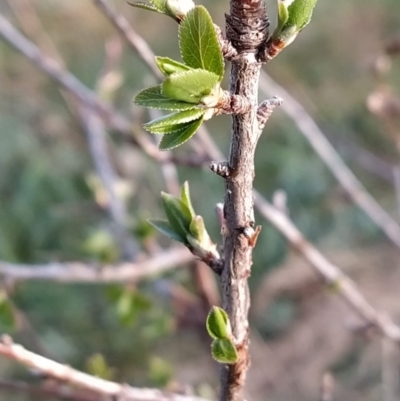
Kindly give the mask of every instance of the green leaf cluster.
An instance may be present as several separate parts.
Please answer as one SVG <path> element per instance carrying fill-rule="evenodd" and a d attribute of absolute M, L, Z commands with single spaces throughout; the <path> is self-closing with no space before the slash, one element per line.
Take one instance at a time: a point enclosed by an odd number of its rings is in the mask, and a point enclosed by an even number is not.
<path fill-rule="evenodd" d="M 202 217 L 195 214 L 190 197 L 189 186 L 186 181 L 181 188 L 181 192 L 179 198 L 167 193 L 162 192 L 162 201 L 167 220 L 149 220 L 150 224 L 163 234 L 174 240 L 182 243 L 190 249 L 193 253 L 201 258 L 209 259 L 210 255 L 219 258 L 215 245 L 211 240 L 205 227 L 204 221 Z"/>
<path fill-rule="evenodd" d="M 290 44 L 295 39 L 297 35 L 311 20 L 313 11 L 318 0 L 278 0 L 278 21 L 277 26 L 273 34 L 273 40 L 281 42 L 286 46 Z"/>
<path fill-rule="evenodd" d="M 223 309 L 216 306 L 213 306 L 207 318 L 206 325 L 208 333 L 213 339 L 211 349 L 213 358 L 219 362 L 229 364 L 237 362 L 238 356 L 236 348 L 233 342 L 230 322 L 227 314 Z"/>
<path fill-rule="evenodd" d="M 156 64 L 165 77 L 164 81 L 159 85 L 142 90 L 134 99 L 135 103 L 145 107 L 171 111 L 172 113 L 144 124 L 145 129 L 154 134 L 162 134 L 163 136 L 159 146 L 161 150 L 172 149 L 184 143 L 193 136 L 204 120 L 211 118 L 215 107 L 222 95 L 220 85 L 224 72 L 224 62 L 217 35 L 213 22 L 207 10 L 202 6 L 196 6 L 187 13 L 180 24 L 179 31 L 179 41 L 181 54 L 184 64 L 166 57 L 156 57 Z"/>

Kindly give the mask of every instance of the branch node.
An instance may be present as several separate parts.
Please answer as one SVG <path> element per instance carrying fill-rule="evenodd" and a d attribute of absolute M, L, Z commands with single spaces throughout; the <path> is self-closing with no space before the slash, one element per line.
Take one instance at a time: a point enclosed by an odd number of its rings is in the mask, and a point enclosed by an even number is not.
<path fill-rule="evenodd" d="M 224 162 L 211 162 L 209 166 L 211 170 L 211 171 L 225 179 L 229 178 L 231 175 L 231 169 L 227 161 Z"/>
<path fill-rule="evenodd" d="M 248 113 L 251 110 L 252 106 L 251 102 L 245 97 L 241 95 L 233 94 L 228 91 L 224 91 L 223 96 L 219 99 L 218 103 L 215 107 L 214 115 L 227 114 L 234 114 L 236 115 Z"/>

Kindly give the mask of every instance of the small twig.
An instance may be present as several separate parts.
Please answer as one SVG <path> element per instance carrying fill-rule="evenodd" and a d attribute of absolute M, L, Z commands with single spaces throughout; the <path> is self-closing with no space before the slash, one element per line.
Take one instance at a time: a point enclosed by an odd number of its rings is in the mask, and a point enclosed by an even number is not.
<path fill-rule="evenodd" d="M 305 238 L 291 221 L 288 216 L 273 206 L 255 192 L 255 205 L 262 216 L 268 220 L 289 242 L 317 271 L 325 280 L 353 309 L 364 321 L 377 329 L 384 336 L 400 344 L 400 327 L 395 324 L 390 318 L 379 312 L 368 302 L 358 289 L 355 283 L 348 277 L 336 266 L 330 262 L 310 243 Z"/>
<path fill-rule="evenodd" d="M 37 265 L 30 265 L 16 264 L 0 261 L 0 276 L 17 281 L 51 281 L 63 283 L 122 283 L 138 280 L 159 274 L 194 260 L 194 256 L 184 248 L 180 247 L 176 247 L 164 252 L 157 253 L 149 259 L 135 263 L 121 263 L 114 265 L 106 265 L 104 266 L 79 262 L 53 263 Z"/>
<path fill-rule="evenodd" d="M 283 103 L 283 99 L 279 97 L 275 96 L 271 99 L 265 100 L 260 104 L 258 108 L 257 115 L 259 125 L 260 135 L 261 135 L 266 123 L 276 107 L 281 105 Z"/>
<path fill-rule="evenodd" d="M 363 210 L 366 214 L 383 232 L 393 244 L 400 248 L 400 226 L 377 202 L 368 192 L 362 184 L 345 164 L 336 151 L 326 138 L 323 133 L 309 114 L 300 103 L 296 100 L 282 87 L 269 77 L 266 73 L 262 72 L 260 78 L 260 87 L 267 95 L 272 94 L 276 94 L 285 100 L 282 106 L 283 111 L 290 116 L 301 132 L 338 181 L 349 195 L 354 203 Z"/>
<path fill-rule="evenodd" d="M 20 363 L 29 368 L 33 368 L 46 375 L 76 387 L 82 388 L 104 395 L 115 397 L 116 400 L 135 401 L 203 401 L 206 400 L 193 396 L 187 396 L 170 393 L 155 389 L 143 388 L 136 388 L 102 379 L 82 372 L 74 369 L 68 366 L 43 357 L 27 350 L 21 345 L 13 343 L 11 338 L 7 336 L 3 336 L 0 342 L 0 355 Z"/>

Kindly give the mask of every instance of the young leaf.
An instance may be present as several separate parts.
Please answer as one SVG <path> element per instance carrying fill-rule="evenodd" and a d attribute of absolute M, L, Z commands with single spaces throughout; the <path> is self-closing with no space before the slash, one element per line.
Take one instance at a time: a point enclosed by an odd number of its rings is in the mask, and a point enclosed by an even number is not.
<path fill-rule="evenodd" d="M 231 340 L 227 338 L 223 338 L 221 339 L 215 339 L 211 345 L 212 355 L 214 359 L 221 363 L 230 364 L 237 362 L 238 358 L 237 350 L 235 346 Z"/>
<path fill-rule="evenodd" d="M 181 145 L 191 138 L 196 132 L 202 123 L 205 116 L 203 116 L 197 120 L 193 121 L 185 126 L 185 128 L 180 129 L 169 134 L 163 136 L 160 142 L 159 147 L 160 150 L 169 150 L 177 147 Z"/>
<path fill-rule="evenodd" d="M 156 7 L 150 4 L 142 2 L 128 2 L 128 4 L 134 7 L 143 9 L 159 13 L 166 13 L 162 11 L 161 11 Z"/>
<path fill-rule="evenodd" d="M 210 95 L 219 82 L 219 76 L 203 69 L 192 69 L 192 70 L 168 76 L 162 84 L 162 93 L 169 98 L 196 104 L 200 103 L 203 97 Z"/>
<path fill-rule="evenodd" d="M 156 229 L 161 233 L 169 238 L 182 243 L 185 244 L 187 243 L 186 238 L 181 236 L 173 229 L 168 221 L 158 220 L 149 220 L 148 222 Z"/>
<path fill-rule="evenodd" d="M 185 181 L 181 188 L 180 195 L 180 199 L 188 208 L 190 212 L 192 218 L 193 220 L 196 216 L 191 202 L 189 186 L 188 181 Z"/>
<path fill-rule="evenodd" d="M 150 132 L 153 134 L 158 134 L 167 135 L 186 128 L 191 126 L 192 122 L 188 122 L 188 123 L 179 124 L 165 125 L 167 126 L 152 127 Z"/>
<path fill-rule="evenodd" d="M 289 5 L 288 10 L 289 16 L 287 21 L 286 26 L 296 26 L 299 32 L 301 30 L 310 22 L 314 8 L 318 0 L 295 0 Z"/>
<path fill-rule="evenodd" d="M 212 19 L 207 10 L 202 6 L 197 6 L 189 11 L 181 23 L 179 29 L 180 47 L 182 58 L 187 65 L 193 68 L 200 68 L 214 73 L 219 77 L 219 81 L 222 80 L 224 72 L 224 62 L 217 35 Z"/>
<path fill-rule="evenodd" d="M 211 337 L 215 339 L 230 338 L 231 336 L 231 331 L 229 319 L 227 313 L 223 309 L 216 306 L 214 306 L 209 313 L 206 322 L 206 327 L 208 332 Z"/>
<path fill-rule="evenodd" d="M 144 128 L 149 132 L 160 133 L 158 129 L 168 127 L 177 126 L 177 129 L 183 128 L 185 127 L 179 127 L 179 125 L 183 125 L 184 123 L 188 123 L 194 120 L 196 120 L 203 116 L 206 110 L 204 109 L 195 109 L 191 110 L 183 111 L 166 115 L 151 121 L 151 122 L 144 124 Z"/>
<path fill-rule="evenodd" d="M 129 2 L 128 0 L 128 4 L 134 7 L 156 12 L 168 15 L 172 17 L 166 3 L 167 0 L 149 0 L 150 4 L 142 1 L 136 2 Z"/>
<path fill-rule="evenodd" d="M 278 21 L 273 35 L 274 37 L 281 32 L 287 21 L 289 17 L 288 7 L 285 1 L 283 0 L 278 0 Z"/>
<path fill-rule="evenodd" d="M 179 62 L 171 59 L 167 57 L 162 57 L 156 56 L 155 59 L 157 65 L 161 72 L 166 76 L 168 76 L 175 73 L 185 72 L 191 70 L 191 68 L 182 63 Z"/>
<path fill-rule="evenodd" d="M 191 220 L 191 215 L 189 210 L 185 204 L 179 199 L 169 194 L 163 192 L 161 193 L 163 206 L 169 223 L 174 231 L 180 238 L 184 238 L 187 244 L 186 236 L 189 232 L 189 228 Z"/>
<path fill-rule="evenodd" d="M 161 109 L 165 110 L 178 111 L 189 110 L 194 109 L 198 107 L 196 104 L 184 102 L 166 97 L 162 92 L 161 85 L 157 85 L 143 90 L 135 97 L 134 102 L 138 105 L 150 108 Z"/>
<path fill-rule="evenodd" d="M 192 220 L 190 226 L 190 234 L 197 240 L 201 243 L 205 241 L 205 240 L 209 240 L 208 236 L 202 216 L 195 216 Z"/>

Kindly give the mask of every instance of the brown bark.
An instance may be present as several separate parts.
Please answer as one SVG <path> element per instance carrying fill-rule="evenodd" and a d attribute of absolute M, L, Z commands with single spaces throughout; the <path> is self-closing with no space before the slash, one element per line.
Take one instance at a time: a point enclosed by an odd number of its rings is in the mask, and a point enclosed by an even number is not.
<path fill-rule="evenodd" d="M 248 351 L 249 340 L 248 313 L 250 302 L 248 286 L 248 278 L 251 273 L 253 240 L 256 235 L 253 206 L 254 155 L 258 138 L 259 128 L 257 116 L 258 82 L 261 66 L 254 56 L 258 48 L 268 35 L 268 21 L 263 3 L 259 0 L 231 0 L 230 15 L 226 15 L 227 37 L 238 51 L 238 55 L 232 61 L 230 87 L 231 94 L 244 96 L 251 104 L 250 110 L 243 114 L 232 116 L 232 132 L 229 161 L 229 173 L 226 177 L 226 191 L 224 207 L 224 215 L 226 222 L 224 229 L 224 267 L 221 277 L 223 307 L 229 315 L 234 339 L 238 352 L 239 358 L 237 363 L 223 366 L 221 374 L 221 386 L 220 401 L 240 401 L 248 367 L 250 362 Z"/>

